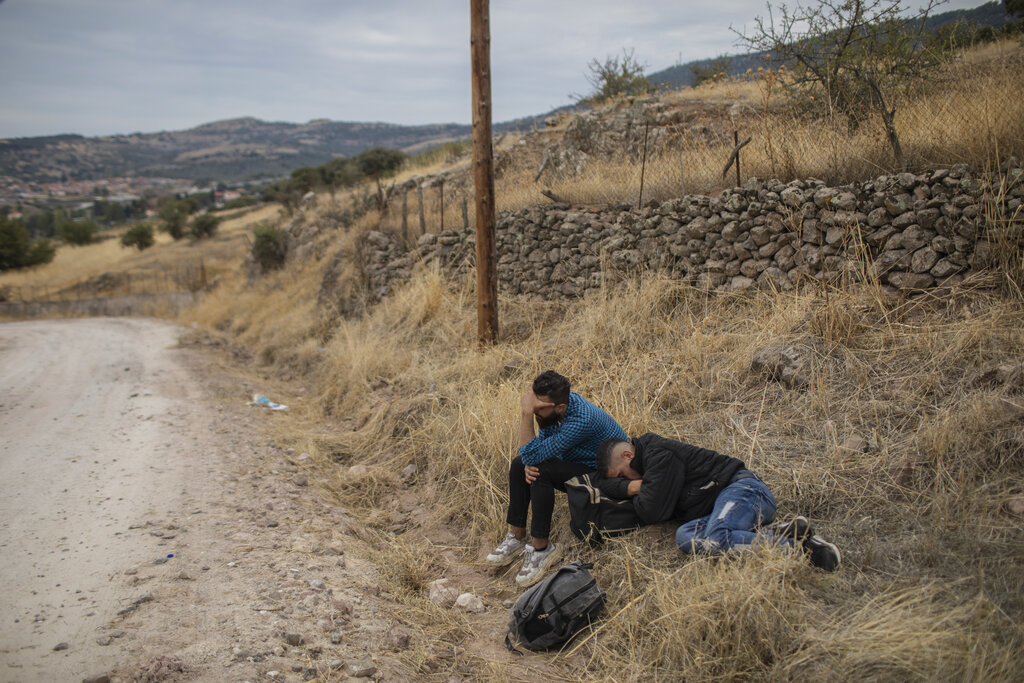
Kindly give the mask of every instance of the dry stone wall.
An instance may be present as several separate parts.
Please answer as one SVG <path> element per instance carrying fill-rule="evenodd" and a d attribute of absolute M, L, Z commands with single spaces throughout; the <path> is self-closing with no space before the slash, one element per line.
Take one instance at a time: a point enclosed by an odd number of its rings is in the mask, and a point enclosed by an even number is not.
<path fill-rule="evenodd" d="M 577 297 L 607 281 L 649 268 L 701 286 L 737 290 L 769 287 L 787 290 L 805 281 L 870 270 L 888 287 L 906 291 L 958 283 L 970 269 L 987 267 L 993 250 L 980 227 L 989 212 L 1023 221 L 1024 179 L 1016 159 L 1005 164 L 993 187 L 963 165 L 919 174 L 902 173 L 833 188 L 815 179 L 789 182 L 751 180 L 743 187 L 725 191 L 719 197 L 692 196 L 644 207 L 577 208 L 556 203 L 501 214 L 497 223 L 496 243 L 499 286 L 506 294 L 551 297 Z M 367 281 L 375 295 L 384 296 L 397 281 L 408 278 L 416 262 L 438 263 L 445 272 L 456 273 L 472 265 L 475 257 L 474 234 L 468 230 L 422 235 L 415 250 L 407 251 L 397 237 L 379 231 L 367 234 L 362 250 Z"/>

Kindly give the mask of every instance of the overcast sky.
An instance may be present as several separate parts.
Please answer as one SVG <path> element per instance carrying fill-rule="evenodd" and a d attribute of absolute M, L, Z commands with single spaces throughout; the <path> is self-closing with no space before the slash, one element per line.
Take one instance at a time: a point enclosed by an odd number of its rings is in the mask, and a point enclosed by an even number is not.
<path fill-rule="evenodd" d="M 68 133 L 95 135 L 182 129 L 212 121 L 247 116 L 274 121 L 303 122 L 319 118 L 416 124 L 470 121 L 469 0 L 0 0 L 0 138 Z M 587 62 L 632 48 L 650 72 L 691 60 L 741 52 L 729 25 L 739 29 L 766 10 L 763 0 L 656 0 L 627 3 L 622 0 L 491 0 L 493 118 L 496 122 L 541 113 L 573 101 L 572 95 L 588 92 Z M 983 0 L 951 0 L 942 10 L 979 6 Z"/>

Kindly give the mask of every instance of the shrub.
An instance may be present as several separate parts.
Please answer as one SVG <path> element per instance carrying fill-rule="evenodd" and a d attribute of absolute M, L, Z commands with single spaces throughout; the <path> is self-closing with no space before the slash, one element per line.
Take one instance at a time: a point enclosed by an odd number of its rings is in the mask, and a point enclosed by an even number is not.
<path fill-rule="evenodd" d="M 48 239 L 31 240 L 28 230 L 21 221 L 0 216 L 0 271 L 42 264 L 52 261 L 55 254 L 55 249 Z"/>
<path fill-rule="evenodd" d="M 241 197 L 225 203 L 223 207 L 225 210 L 238 209 L 244 208 L 255 205 L 260 201 L 254 197 Z"/>
<path fill-rule="evenodd" d="M 586 78 L 593 88 L 591 95 L 580 100 L 584 103 L 595 103 L 621 95 L 638 95 L 652 90 L 651 81 L 644 75 L 644 65 L 635 56 L 633 50 L 623 49 L 622 59 L 616 56 L 607 56 L 603 63 L 594 58 L 588 64 L 589 74 Z"/>
<path fill-rule="evenodd" d="M 287 253 L 287 234 L 282 230 L 267 224 L 259 224 L 254 227 L 254 240 L 252 248 L 252 254 L 254 259 L 264 271 L 278 269 L 283 266 Z"/>
<path fill-rule="evenodd" d="M 190 231 L 193 238 L 198 240 L 211 237 L 215 234 L 220 222 L 220 218 L 210 213 L 205 213 L 197 216 L 191 221 Z"/>
<path fill-rule="evenodd" d="M 26 266 L 33 266 L 51 262 L 54 258 L 56 252 L 56 248 L 49 239 L 43 238 L 33 240 L 28 252 Z"/>
<path fill-rule="evenodd" d="M 61 223 L 59 230 L 60 235 L 65 242 L 72 245 L 79 246 L 89 244 L 93 242 L 99 226 L 93 220 L 69 220 Z"/>
<path fill-rule="evenodd" d="M 141 223 L 133 226 L 122 236 L 121 241 L 122 246 L 127 247 L 135 247 L 140 251 L 148 248 L 155 243 L 152 225 Z"/>

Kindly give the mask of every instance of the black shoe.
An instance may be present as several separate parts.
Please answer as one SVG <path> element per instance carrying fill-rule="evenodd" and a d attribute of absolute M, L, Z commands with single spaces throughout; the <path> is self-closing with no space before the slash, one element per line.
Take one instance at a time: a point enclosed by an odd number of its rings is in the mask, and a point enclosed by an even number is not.
<path fill-rule="evenodd" d="M 773 534 L 790 539 L 794 542 L 794 545 L 803 544 L 806 538 L 813 534 L 809 520 L 802 516 L 796 516 L 789 522 L 773 530 Z"/>
<path fill-rule="evenodd" d="M 810 532 L 804 539 L 802 544 L 805 551 L 809 554 L 811 562 L 814 566 L 827 571 L 834 571 L 839 568 L 841 561 L 841 554 L 837 546 Z"/>

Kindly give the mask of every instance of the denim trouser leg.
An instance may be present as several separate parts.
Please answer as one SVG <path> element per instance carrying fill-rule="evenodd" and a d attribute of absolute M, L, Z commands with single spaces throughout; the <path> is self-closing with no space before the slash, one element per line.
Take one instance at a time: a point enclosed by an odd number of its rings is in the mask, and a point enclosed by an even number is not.
<path fill-rule="evenodd" d="M 762 536 L 752 531 L 760 525 L 769 523 L 774 517 L 776 506 L 774 498 L 767 486 L 757 478 L 745 478 L 731 484 L 720 490 L 710 515 L 689 521 L 678 528 L 676 534 L 676 543 L 684 553 L 708 552 L 713 553 L 723 552 L 737 546 L 752 545 Z M 770 539 L 774 542 L 786 543 L 787 539 Z"/>

